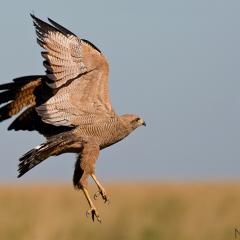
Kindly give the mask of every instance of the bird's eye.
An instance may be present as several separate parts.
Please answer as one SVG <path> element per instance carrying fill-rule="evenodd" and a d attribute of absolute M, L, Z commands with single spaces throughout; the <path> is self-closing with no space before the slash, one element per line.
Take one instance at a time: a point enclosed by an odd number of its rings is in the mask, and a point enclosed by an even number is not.
<path fill-rule="evenodd" d="M 130 123 L 134 124 L 138 123 L 140 119 L 141 118 L 136 118 L 130 121 L 132 122 Z"/>

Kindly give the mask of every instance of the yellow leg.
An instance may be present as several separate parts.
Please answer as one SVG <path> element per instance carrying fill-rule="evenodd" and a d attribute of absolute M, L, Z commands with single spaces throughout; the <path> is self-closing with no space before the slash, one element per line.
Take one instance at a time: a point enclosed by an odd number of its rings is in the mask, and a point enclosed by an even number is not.
<path fill-rule="evenodd" d="M 91 176 L 96 184 L 99 190 L 94 195 L 94 199 L 97 199 L 98 196 L 101 195 L 105 203 L 108 202 L 108 203 L 110 202 L 108 197 L 107 196 L 106 192 L 105 190 L 96 177 L 96 175 L 95 174 L 91 174 Z"/>
<path fill-rule="evenodd" d="M 93 222 L 94 220 L 95 216 L 96 218 L 99 221 L 97 222 L 101 222 L 101 219 L 96 209 L 96 208 L 93 203 L 86 188 L 84 187 L 82 187 L 82 190 L 89 204 L 90 208 L 87 212 L 87 214 L 86 212 L 87 216 L 91 215 Z"/>

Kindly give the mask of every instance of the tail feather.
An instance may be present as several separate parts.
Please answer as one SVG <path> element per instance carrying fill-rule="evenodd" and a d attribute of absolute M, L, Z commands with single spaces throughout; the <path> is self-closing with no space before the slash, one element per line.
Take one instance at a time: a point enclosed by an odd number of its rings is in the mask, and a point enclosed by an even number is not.
<path fill-rule="evenodd" d="M 19 173 L 18 178 L 25 174 L 25 173 L 31 169 L 35 166 L 39 164 L 40 162 L 44 160 L 43 158 L 39 158 L 35 157 L 37 155 L 38 151 L 43 145 L 39 145 L 22 156 L 19 160 L 20 162 L 18 170 Z"/>
<path fill-rule="evenodd" d="M 18 178 L 20 177 L 37 165 L 46 159 L 51 156 L 55 156 L 67 151 L 68 148 L 71 148 L 71 144 L 74 143 L 75 139 L 70 137 L 71 135 L 68 134 L 68 132 L 67 132 L 60 134 L 56 135 L 53 137 L 49 138 L 47 142 L 37 146 L 22 156 L 19 160 L 20 161 L 19 166 L 18 172 L 19 172 Z"/>
<path fill-rule="evenodd" d="M 28 152 L 22 156 L 19 160 L 20 161 L 19 166 L 18 172 L 19 172 L 18 178 L 20 177 L 37 165 L 52 155 L 57 155 L 56 152 L 57 148 L 60 143 L 61 142 L 47 142 L 37 146 L 33 149 Z"/>

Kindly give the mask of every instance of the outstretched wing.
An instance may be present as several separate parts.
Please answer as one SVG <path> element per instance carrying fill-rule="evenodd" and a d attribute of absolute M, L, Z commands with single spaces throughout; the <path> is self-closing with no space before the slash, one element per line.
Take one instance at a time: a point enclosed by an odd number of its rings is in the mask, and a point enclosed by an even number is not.
<path fill-rule="evenodd" d="M 95 122 L 115 114 L 110 103 L 108 85 L 108 64 L 103 54 L 92 44 L 88 40 L 81 39 L 71 32 L 49 18 L 51 25 L 39 19 L 33 15 L 31 15 L 33 19 L 39 45 L 46 50 L 41 54 L 45 60 L 43 63 L 46 69 L 46 74 L 48 78 L 47 84 L 55 94 L 46 102 L 36 108 L 43 121 L 50 124 L 58 126 L 74 126 L 82 124 L 87 124 Z"/>

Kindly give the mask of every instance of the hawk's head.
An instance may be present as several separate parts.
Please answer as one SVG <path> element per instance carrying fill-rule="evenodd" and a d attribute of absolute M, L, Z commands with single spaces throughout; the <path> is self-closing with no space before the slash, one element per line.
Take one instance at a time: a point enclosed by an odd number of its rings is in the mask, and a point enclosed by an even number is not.
<path fill-rule="evenodd" d="M 138 127 L 144 125 L 142 126 L 146 126 L 146 124 L 144 120 L 138 116 L 137 115 L 129 114 L 125 114 L 121 116 L 121 118 L 126 125 L 132 130 L 136 129 Z"/>

